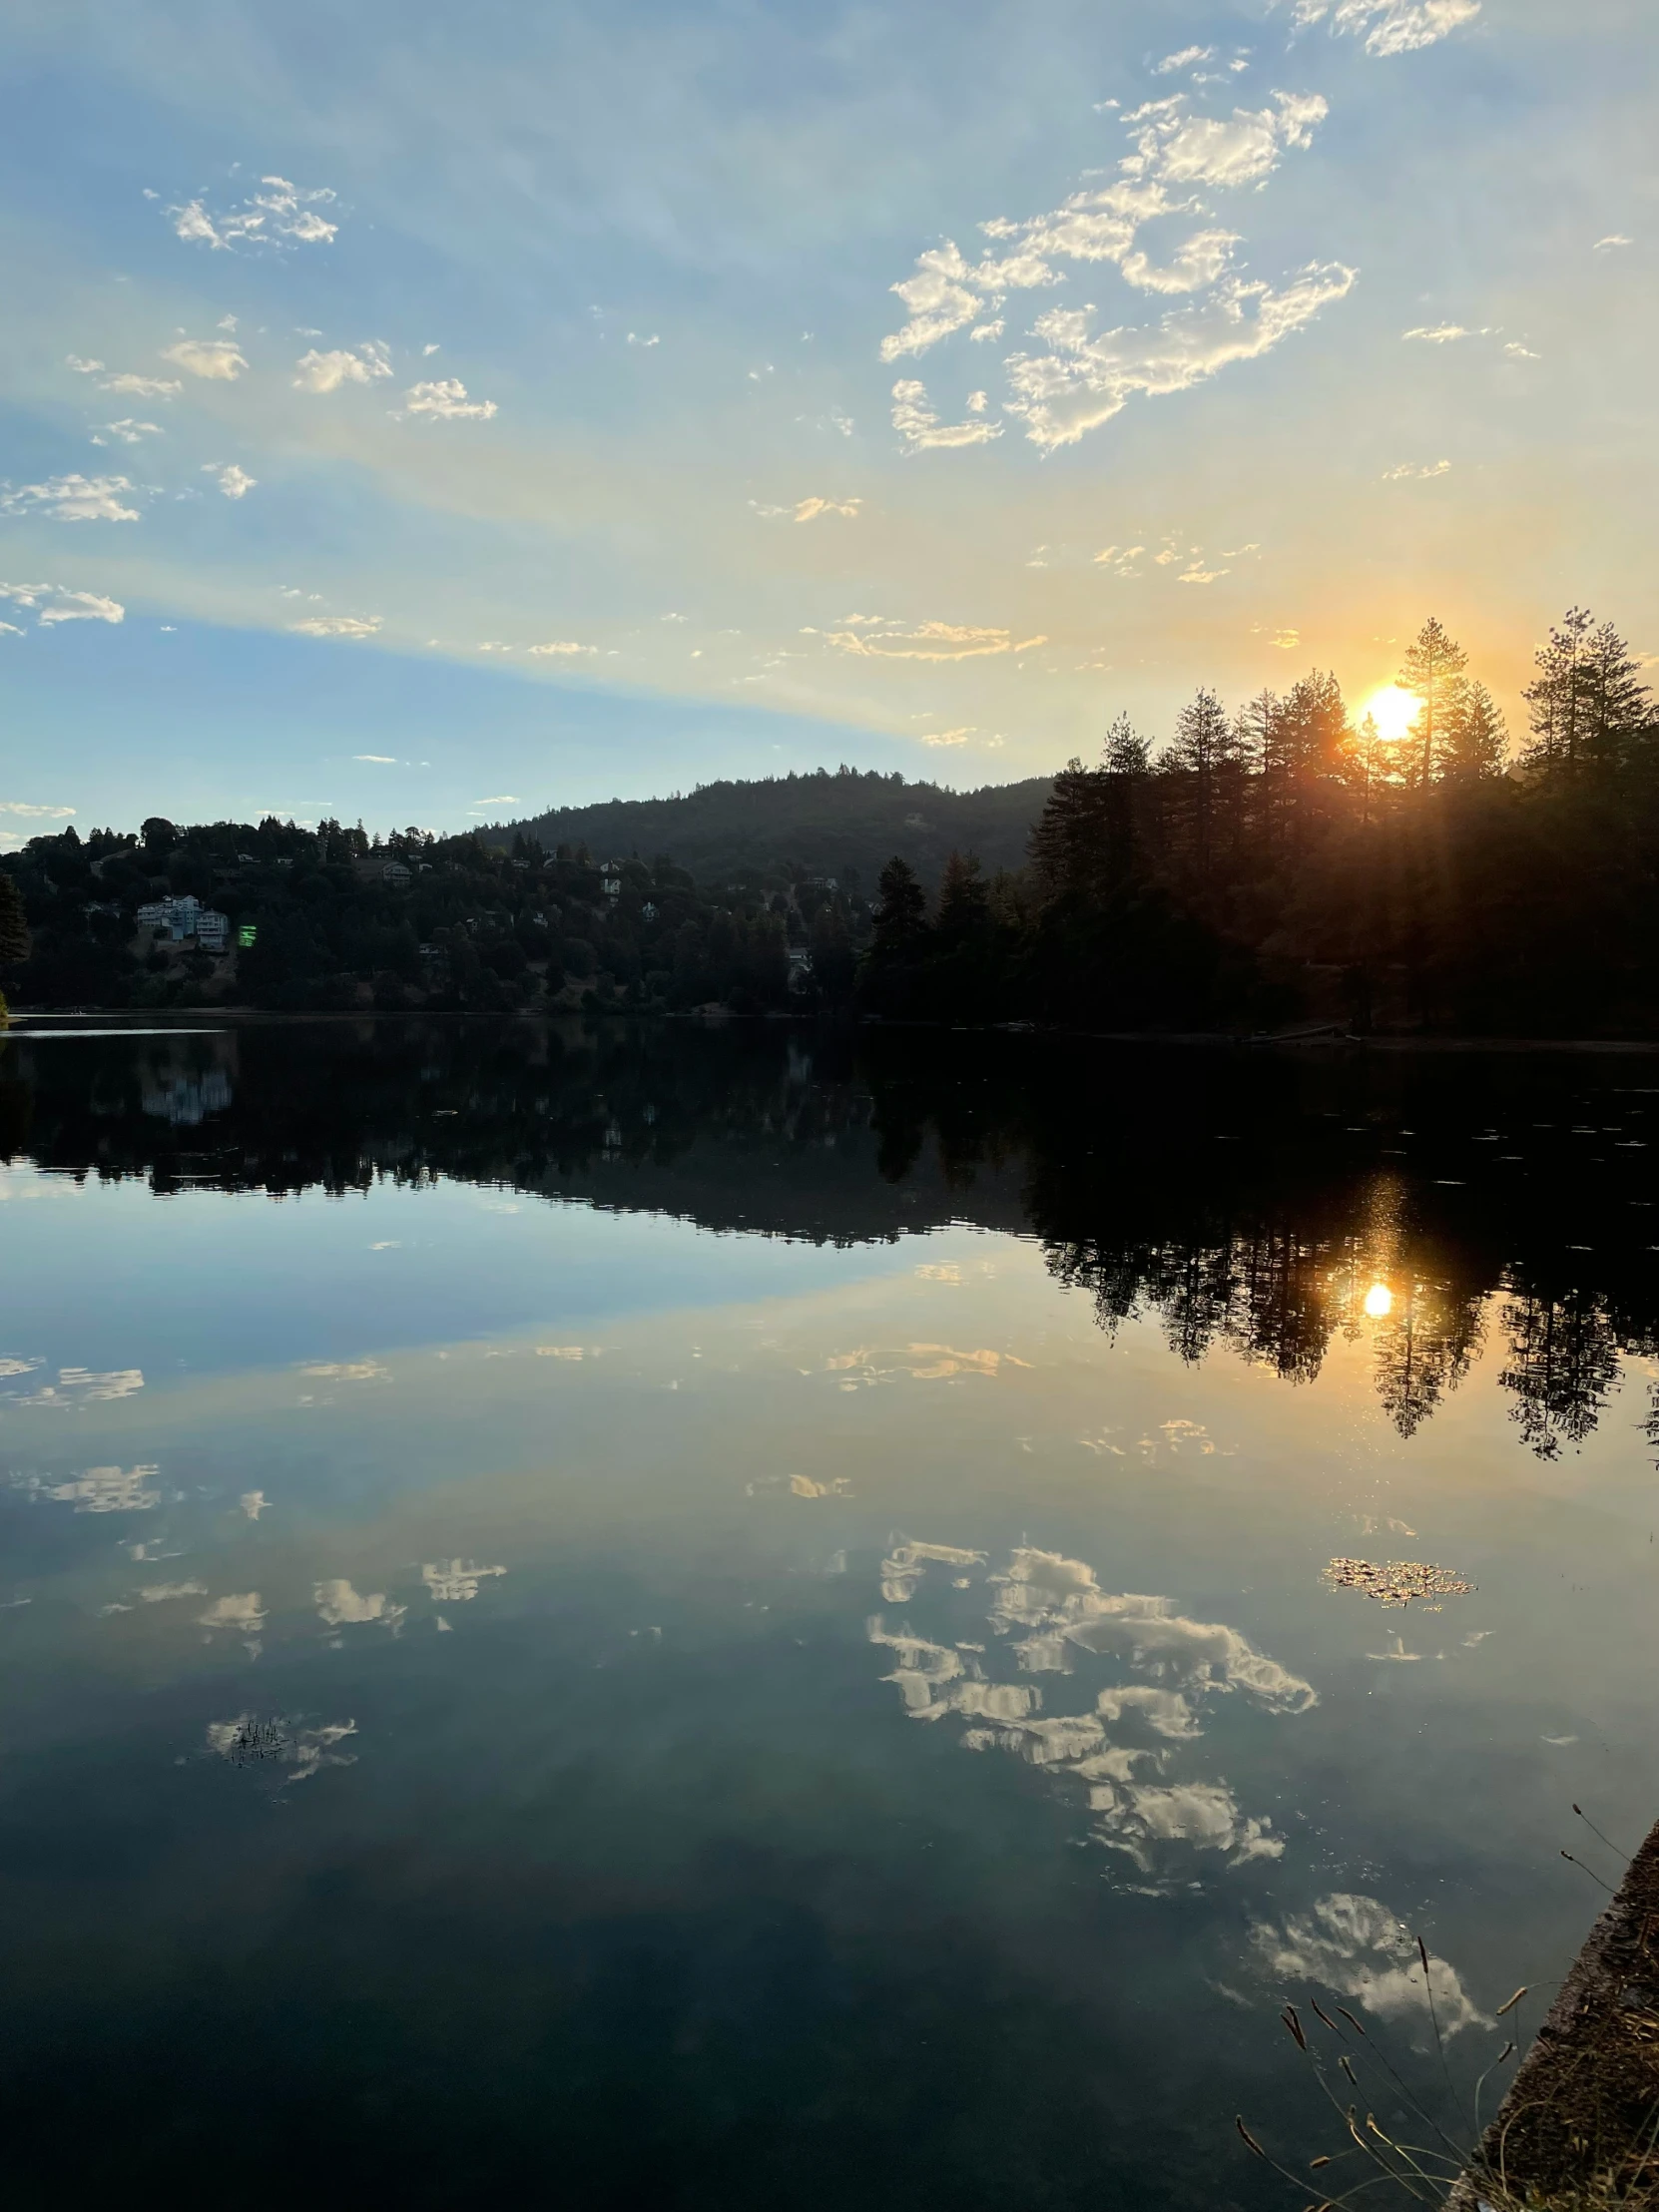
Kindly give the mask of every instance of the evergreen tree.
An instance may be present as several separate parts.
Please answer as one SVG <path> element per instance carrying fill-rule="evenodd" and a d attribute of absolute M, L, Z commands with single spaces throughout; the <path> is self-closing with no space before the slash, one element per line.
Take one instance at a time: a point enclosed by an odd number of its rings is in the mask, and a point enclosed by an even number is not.
<path fill-rule="evenodd" d="M 1100 887 L 1108 871 L 1108 773 L 1086 770 L 1075 756 L 1055 779 L 1053 790 L 1033 830 L 1028 848 L 1044 894 L 1050 898 L 1091 893 Z"/>
<path fill-rule="evenodd" d="M 1216 824 L 1225 773 L 1235 759 L 1233 726 L 1214 691 L 1201 688 L 1177 718 L 1175 735 L 1161 758 L 1160 767 L 1168 774 L 1183 779 L 1177 813 L 1187 856 L 1202 872 L 1208 870 L 1213 856 Z"/>
<path fill-rule="evenodd" d="M 908 958 L 917 952 L 927 933 L 926 896 L 911 866 L 896 855 L 883 866 L 878 877 L 878 900 L 872 912 L 873 934 L 871 956 L 884 960 Z"/>
<path fill-rule="evenodd" d="M 1484 683 L 1474 679 L 1465 683 L 1445 721 L 1440 773 L 1447 781 L 1468 782 L 1502 775 L 1508 751 L 1508 733 L 1505 719 Z"/>
<path fill-rule="evenodd" d="M 982 931 L 989 915 L 989 888 L 983 878 L 978 857 L 952 850 L 945 863 L 938 898 L 936 929 L 941 942 L 954 945 L 970 940 Z"/>
<path fill-rule="evenodd" d="M 1410 734 L 1419 749 L 1412 780 L 1424 786 L 1432 781 L 1438 771 L 1446 721 L 1455 711 L 1468 658 L 1435 617 L 1429 616 L 1405 654 L 1397 680 L 1399 685 L 1417 697 L 1421 704 Z"/>
<path fill-rule="evenodd" d="M 1145 776 L 1150 769 L 1150 750 L 1148 741 L 1136 733 L 1128 715 L 1124 712 L 1118 716 L 1109 729 L 1103 750 L 1104 767 L 1109 774 L 1132 777 Z"/>
<path fill-rule="evenodd" d="M 1624 639 L 1610 622 L 1602 624 L 1588 639 L 1582 670 L 1586 750 L 1591 761 L 1600 768 L 1618 767 L 1627 758 L 1632 743 L 1649 722 L 1650 696 L 1638 679 L 1636 664 Z"/>
<path fill-rule="evenodd" d="M 0 868 L 0 967 L 22 963 L 29 956 L 30 936 L 26 923 L 24 905 L 15 882 L 9 873 Z"/>
<path fill-rule="evenodd" d="M 1534 655 L 1538 674 L 1521 695 L 1528 705 L 1532 744 L 1523 757 L 1524 765 L 1541 775 L 1574 775 L 1582 767 L 1586 752 L 1587 725 L 1586 672 L 1591 653 L 1592 618 L 1586 609 L 1572 608 L 1550 632 L 1548 642 Z"/>

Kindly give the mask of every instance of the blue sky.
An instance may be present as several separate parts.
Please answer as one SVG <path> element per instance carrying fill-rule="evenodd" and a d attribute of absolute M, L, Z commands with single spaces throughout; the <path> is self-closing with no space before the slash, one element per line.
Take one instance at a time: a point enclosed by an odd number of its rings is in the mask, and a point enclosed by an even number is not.
<path fill-rule="evenodd" d="M 0 840 L 42 824 L 275 812 L 450 827 L 547 805 L 847 760 L 970 785 L 1050 770 L 1126 708 L 1156 738 L 1200 680 L 1234 698 L 1330 664 L 1358 700 L 1392 677 L 1400 638 L 1437 611 L 1509 707 L 1547 621 L 1582 600 L 1653 651 L 1655 40 L 1647 11 L 1624 0 L 1350 0 L 826 4 L 311 5 L 14 0 L 0 81 L 6 307 L 0 352 Z"/>

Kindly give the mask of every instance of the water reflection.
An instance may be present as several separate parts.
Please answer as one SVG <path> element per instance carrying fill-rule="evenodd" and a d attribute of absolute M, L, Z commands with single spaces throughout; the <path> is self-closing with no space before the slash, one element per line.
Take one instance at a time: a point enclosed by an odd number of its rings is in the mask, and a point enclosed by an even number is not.
<path fill-rule="evenodd" d="M 1060 1792 L 1087 1812 L 1091 1841 L 1127 1858 L 1139 1873 L 1141 1894 L 1166 1894 L 1193 1881 L 1191 1854 L 1216 1853 L 1229 1868 L 1281 1857 L 1286 1847 L 1269 1817 L 1246 1814 L 1227 1781 L 1182 1775 L 1177 1747 L 1200 1739 L 1215 1701 L 1235 1691 L 1279 1717 L 1305 1714 L 1320 1702 L 1313 1686 L 1262 1652 L 1234 1628 L 1187 1617 L 1166 1597 L 1104 1591 L 1087 1562 L 1026 1546 L 1015 1550 L 1002 1571 L 987 1573 L 985 1554 L 941 1544 L 904 1541 L 881 1563 L 881 1596 L 890 1603 L 912 1605 L 934 1566 L 951 1567 L 950 1590 L 971 1590 L 977 1580 L 992 1599 L 983 1617 L 994 1641 L 934 1640 L 876 1614 L 867 1624 L 868 1641 L 893 1653 L 892 1682 L 909 1717 L 924 1722 L 963 1720 L 959 1741 L 967 1751 L 1006 1751 L 1042 1771 Z"/>
<path fill-rule="evenodd" d="M 146 1177 L 154 1190 L 365 1191 L 384 1178 L 414 1188 L 442 1180 L 688 1217 L 707 1227 L 848 1245 L 957 1221 L 1038 1234 L 1056 1279 L 1089 1295 L 1103 1330 L 1152 1314 L 1184 1362 L 1224 1352 L 1299 1383 L 1315 1379 L 1338 1341 L 1368 1350 L 1378 1398 L 1402 1436 L 1414 1434 L 1465 1379 L 1490 1335 L 1520 1439 L 1545 1458 L 1580 1445 L 1596 1428 L 1625 1362 L 1659 1357 L 1649 1063 L 1608 1056 L 1470 1060 L 1405 1054 L 1279 1061 L 1240 1055 L 1115 1052 L 1022 1039 L 869 1033 L 854 1041 L 768 1031 L 364 1021 L 168 1035 L 11 1038 L 0 1053 L 0 1156 L 78 1178 Z M 37 1375 L 27 1346 L 2 1348 L 14 1401 L 77 1403 L 143 1387 L 142 1373 Z M 971 1347 L 913 1345 L 911 1373 L 982 1372 L 990 1356 Z M 314 1366 L 317 1381 L 372 1381 L 369 1363 Z M 846 1386 L 877 1381 L 860 1354 L 848 1354 Z M 548 1346 L 548 1357 L 580 1359 L 581 1346 Z"/>

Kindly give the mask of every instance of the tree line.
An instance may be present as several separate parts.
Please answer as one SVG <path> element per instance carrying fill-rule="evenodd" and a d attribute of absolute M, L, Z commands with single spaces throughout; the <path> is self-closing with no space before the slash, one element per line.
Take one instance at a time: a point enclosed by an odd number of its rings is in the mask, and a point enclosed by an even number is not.
<path fill-rule="evenodd" d="M 1575 607 L 1548 635 L 1525 693 L 1528 735 L 1517 750 L 1493 697 L 1439 620 L 1427 619 L 1403 656 L 1397 681 L 1418 703 L 1410 730 L 1391 741 L 1350 710 L 1335 674 L 1315 670 L 1282 695 L 1267 690 L 1231 713 L 1212 689 L 1199 689 L 1159 751 L 1122 716 L 1107 731 L 1098 765 L 1069 762 L 1034 828 L 1026 867 L 987 875 L 972 854 L 951 854 L 934 900 L 901 858 L 882 870 L 859 994 L 866 1010 L 895 1018 L 1056 1021 L 1108 1028 L 1269 1027 L 1307 1017 L 1409 1028 L 1650 1031 L 1659 1021 L 1659 727 L 1635 657 L 1614 627 Z"/>

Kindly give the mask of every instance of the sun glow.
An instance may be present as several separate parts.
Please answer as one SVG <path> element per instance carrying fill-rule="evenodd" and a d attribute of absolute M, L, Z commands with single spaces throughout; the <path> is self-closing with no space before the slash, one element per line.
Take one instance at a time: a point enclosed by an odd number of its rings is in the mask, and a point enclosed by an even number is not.
<path fill-rule="evenodd" d="M 1391 1292 L 1385 1284 L 1376 1283 L 1368 1291 L 1363 1302 L 1363 1310 L 1368 1317 L 1381 1320 L 1390 1313 L 1393 1301 Z"/>
<path fill-rule="evenodd" d="M 1397 685 L 1388 685 L 1379 689 L 1366 701 L 1364 711 L 1373 719 L 1380 737 L 1385 741 L 1398 741 L 1408 734 L 1421 706 L 1418 696 Z"/>

